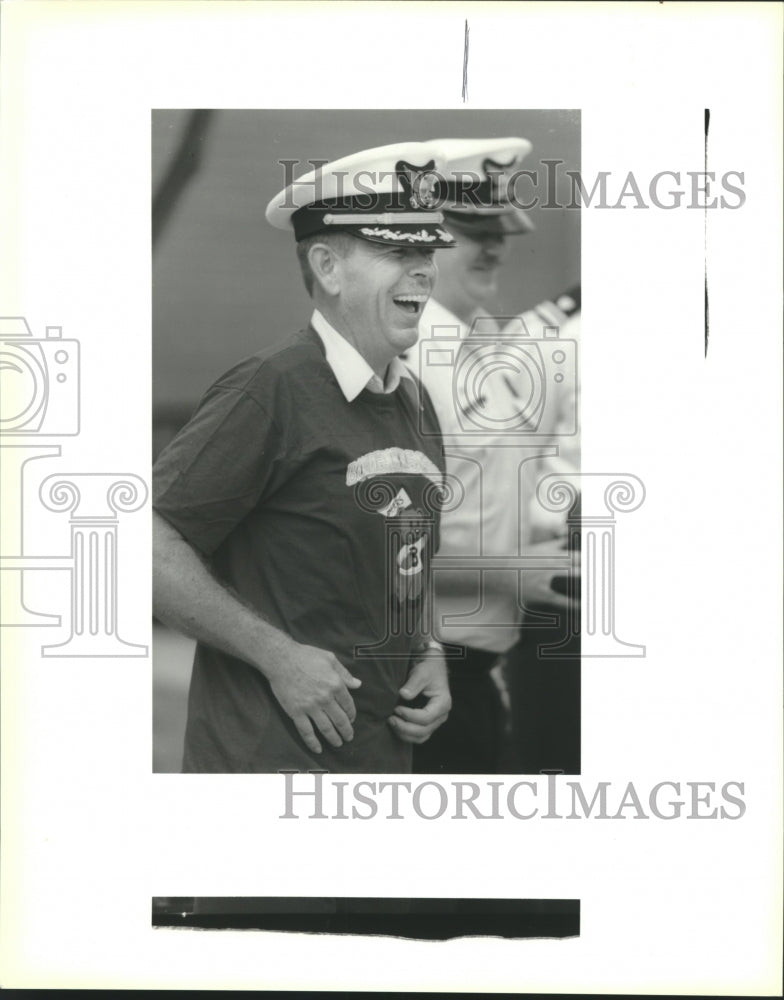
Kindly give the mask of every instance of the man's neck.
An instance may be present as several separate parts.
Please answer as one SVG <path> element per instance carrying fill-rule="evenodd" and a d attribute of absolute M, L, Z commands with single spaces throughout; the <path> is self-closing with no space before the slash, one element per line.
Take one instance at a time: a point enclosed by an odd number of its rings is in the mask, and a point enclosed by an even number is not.
<path fill-rule="evenodd" d="M 384 384 L 386 380 L 387 369 L 391 359 L 387 358 L 378 358 L 369 356 L 367 347 L 359 342 L 350 330 L 350 326 L 346 320 L 338 311 L 331 309 L 329 303 L 321 302 L 314 300 L 314 305 L 334 330 L 344 338 L 364 359 Z"/>

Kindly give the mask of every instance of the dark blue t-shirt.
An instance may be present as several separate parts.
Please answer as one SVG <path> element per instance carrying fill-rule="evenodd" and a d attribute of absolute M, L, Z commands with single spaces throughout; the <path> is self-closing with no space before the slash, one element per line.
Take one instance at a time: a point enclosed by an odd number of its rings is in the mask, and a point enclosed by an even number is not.
<path fill-rule="evenodd" d="M 273 772 L 284 769 L 403 773 L 410 771 L 411 747 L 396 736 L 388 723 L 410 666 L 410 652 L 417 645 L 430 558 L 438 545 L 438 501 L 444 468 L 438 422 L 427 394 L 417 381 L 406 379 L 390 394 L 365 391 L 348 403 L 327 363 L 320 337 L 310 329 L 287 344 L 239 363 L 209 389 L 189 423 L 159 457 L 154 469 L 154 506 L 208 562 L 214 574 L 273 624 L 299 642 L 331 651 L 363 684 L 351 693 L 357 708 L 354 740 L 335 750 L 322 739 L 323 753 L 311 754 L 257 668 L 199 642 L 190 687 L 183 770 L 187 772 Z"/>

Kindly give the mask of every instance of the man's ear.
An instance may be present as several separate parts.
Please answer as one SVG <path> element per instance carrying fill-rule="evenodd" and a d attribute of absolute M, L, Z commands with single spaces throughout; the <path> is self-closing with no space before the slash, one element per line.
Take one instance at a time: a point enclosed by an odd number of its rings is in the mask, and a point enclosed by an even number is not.
<path fill-rule="evenodd" d="M 341 259 L 334 249 L 325 243 L 314 243 L 308 251 L 308 261 L 315 280 L 324 292 L 330 296 L 336 296 L 341 291 L 341 272 L 340 263 Z"/>

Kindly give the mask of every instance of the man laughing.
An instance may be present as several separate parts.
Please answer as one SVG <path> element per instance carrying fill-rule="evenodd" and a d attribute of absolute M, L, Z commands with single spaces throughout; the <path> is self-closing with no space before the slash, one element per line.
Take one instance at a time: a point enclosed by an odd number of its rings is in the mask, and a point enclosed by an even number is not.
<path fill-rule="evenodd" d="M 411 771 L 412 746 L 426 741 L 448 715 L 450 700 L 443 657 L 419 626 L 428 597 L 429 562 L 438 542 L 439 502 L 444 470 L 438 423 L 428 395 L 398 356 L 417 342 L 419 321 L 435 280 L 434 250 L 455 245 L 432 198 L 440 152 L 432 144 L 408 143 L 369 150 L 335 161 L 293 182 L 268 204 L 267 219 L 276 228 L 293 231 L 304 282 L 315 306 L 308 328 L 276 347 L 239 363 L 210 387 L 191 420 L 158 459 L 154 472 L 154 604 L 157 617 L 198 640 L 190 689 L 183 770 L 187 772 L 266 772 L 314 769 L 350 773 Z"/>

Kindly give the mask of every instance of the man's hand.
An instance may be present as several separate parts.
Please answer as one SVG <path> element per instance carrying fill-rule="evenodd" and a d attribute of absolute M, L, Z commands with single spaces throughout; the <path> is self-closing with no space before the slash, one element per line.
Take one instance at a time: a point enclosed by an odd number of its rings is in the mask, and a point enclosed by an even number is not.
<path fill-rule="evenodd" d="M 434 650 L 430 650 L 415 665 L 400 692 L 401 697 L 407 700 L 412 700 L 420 694 L 427 698 L 427 706 L 417 709 L 398 705 L 389 721 L 396 735 L 405 742 L 423 744 L 446 719 L 451 708 L 451 699 L 449 691 L 447 669 L 444 657 Z"/>
<path fill-rule="evenodd" d="M 321 752 L 321 746 L 313 726 L 336 748 L 354 737 L 352 724 L 357 713 L 349 689 L 356 689 L 362 684 L 329 652 L 296 642 L 242 602 L 211 574 L 197 553 L 163 517 L 153 512 L 154 550 L 154 610 L 159 619 L 190 636 L 238 658 L 258 669 L 269 681 L 274 695 L 294 723 L 305 744 L 315 753 Z"/>
<path fill-rule="evenodd" d="M 267 671 L 273 693 L 294 724 L 307 747 L 314 753 L 320 753 L 322 748 L 314 728 L 319 731 L 330 745 L 337 748 L 353 738 L 353 722 L 356 716 L 356 709 L 349 690 L 359 688 L 362 682 L 350 673 L 332 653 L 311 646 L 298 644 L 292 641 L 285 654 L 272 670 Z"/>
<path fill-rule="evenodd" d="M 521 596 L 525 606 L 540 606 L 544 605 L 564 610 L 575 605 L 575 601 L 552 588 L 553 577 L 569 574 L 580 567 L 580 552 L 569 553 L 564 546 L 564 539 L 549 539 L 544 541 L 529 545 L 524 549 L 525 557 L 545 557 L 555 555 L 562 557 L 570 555 L 571 559 L 560 568 L 549 567 L 540 569 L 527 569 L 521 573 Z"/>

